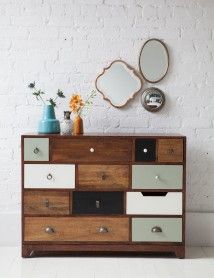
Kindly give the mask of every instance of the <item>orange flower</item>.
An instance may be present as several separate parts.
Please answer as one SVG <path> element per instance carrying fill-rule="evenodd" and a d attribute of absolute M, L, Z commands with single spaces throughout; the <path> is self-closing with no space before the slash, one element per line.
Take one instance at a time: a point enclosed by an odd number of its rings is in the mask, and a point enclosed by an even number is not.
<path fill-rule="evenodd" d="M 73 94 L 71 98 L 69 103 L 69 107 L 70 107 L 72 112 L 77 113 L 80 109 L 83 105 L 84 107 L 84 103 L 80 95 L 76 94 Z"/>

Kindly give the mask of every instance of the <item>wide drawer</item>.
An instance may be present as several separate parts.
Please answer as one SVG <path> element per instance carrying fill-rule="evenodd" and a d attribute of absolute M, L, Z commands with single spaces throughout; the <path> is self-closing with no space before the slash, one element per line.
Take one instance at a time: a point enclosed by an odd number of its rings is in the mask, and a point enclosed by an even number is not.
<path fill-rule="evenodd" d="M 49 139 L 47 138 L 24 138 L 24 161 L 49 161 Z"/>
<path fill-rule="evenodd" d="M 129 165 L 78 165 L 78 184 L 80 189 L 100 189 L 98 190 L 107 189 L 127 189 L 129 185 L 129 175 L 130 169 Z"/>
<path fill-rule="evenodd" d="M 135 189 L 182 189 L 183 179 L 183 166 L 181 165 L 133 165 L 132 168 L 132 188 Z"/>
<path fill-rule="evenodd" d="M 80 139 L 53 139 L 51 144 L 52 156 L 52 161 L 59 162 L 127 162 L 131 161 L 132 139 L 115 139 L 109 138 L 105 139 L 85 138 Z"/>
<path fill-rule="evenodd" d="M 75 186 L 75 165 L 71 164 L 65 164 L 67 165 L 61 164 L 25 164 L 24 167 L 24 187 L 27 188 L 74 188 Z"/>
<path fill-rule="evenodd" d="M 24 214 L 33 215 L 39 214 L 48 215 L 68 215 L 69 213 L 69 206 L 70 208 L 69 202 L 70 198 L 69 197 L 69 192 L 59 191 L 53 191 L 29 190 L 25 190 L 24 195 Z"/>
<path fill-rule="evenodd" d="M 125 241 L 129 241 L 129 219 L 120 217 L 121 218 L 111 217 L 78 217 L 25 217 L 24 222 L 24 241 L 84 241 L 106 242 Z"/>
<path fill-rule="evenodd" d="M 182 218 L 132 218 L 132 241 L 135 242 L 169 242 L 182 242 Z"/>
<path fill-rule="evenodd" d="M 183 139 L 159 139 L 158 142 L 158 162 L 183 162 Z"/>
<path fill-rule="evenodd" d="M 73 214 L 123 214 L 124 212 L 124 193 L 122 192 L 104 192 L 78 191 L 74 191 L 73 194 L 73 200 L 72 202 L 73 206 L 72 210 Z"/>
<path fill-rule="evenodd" d="M 144 196 L 141 192 L 127 192 L 127 214 L 138 214 L 159 215 L 163 214 L 168 215 L 181 215 L 182 213 L 182 193 L 180 192 L 169 192 L 165 195 L 161 196 L 149 196 L 146 192 Z"/>

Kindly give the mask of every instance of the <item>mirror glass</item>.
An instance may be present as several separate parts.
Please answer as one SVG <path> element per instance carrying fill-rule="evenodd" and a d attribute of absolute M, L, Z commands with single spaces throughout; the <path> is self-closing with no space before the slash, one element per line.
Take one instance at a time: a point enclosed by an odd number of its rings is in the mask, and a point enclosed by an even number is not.
<path fill-rule="evenodd" d="M 145 109 L 152 112 L 155 112 L 161 109 L 163 106 L 165 102 L 165 98 L 164 94 L 160 89 L 154 88 L 147 88 L 143 93 L 141 99 L 142 104 Z"/>
<path fill-rule="evenodd" d="M 151 39 L 147 41 L 146 41 L 141 50 L 140 56 L 139 59 L 139 65 L 140 71 L 145 80 L 151 83 L 156 83 L 163 79 L 166 74 L 168 70 L 169 62 L 169 58 L 168 51 L 164 43 L 157 39 Z"/>
<path fill-rule="evenodd" d="M 142 81 L 140 77 L 134 69 L 122 60 L 116 60 L 111 63 L 109 67 L 105 68 L 101 74 L 97 78 L 95 84 L 98 91 L 102 94 L 104 99 L 108 100 L 114 107 L 121 107 L 125 105 L 129 100 L 133 98 L 135 94 L 141 90 L 142 86 Z"/>

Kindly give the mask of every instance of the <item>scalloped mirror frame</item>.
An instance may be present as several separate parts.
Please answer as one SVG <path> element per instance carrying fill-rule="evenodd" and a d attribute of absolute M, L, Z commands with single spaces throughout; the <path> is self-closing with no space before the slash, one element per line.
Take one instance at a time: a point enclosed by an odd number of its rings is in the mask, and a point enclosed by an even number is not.
<path fill-rule="evenodd" d="M 121 108 L 125 106 L 131 99 L 133 99 L 136 94 L 142 90 L 143 84 L 142 78 L 140 74 L 131 66 L 127 63 L 122 60 L 114 60 L 109 66 L 104 68 L 101 74 L 98 75 L 95 81 L 95 86 L 97 90 L 103 97 L 103 99 L 108 101 L 113 107 L 117 108 Z M 111 68 L 113 64 L 118 63 L 118 62 L 123 64 L 127 69 L 127 71 L 130 71 L 130 75 L 134 75 L 139 80 L 140 84 L 139 88 L 135 91 L 131 93 L 130 92 L 130 96 L 123 104 L 119 105 L 113 103 L 112 99 L 111 99 L 105 95 L 107 94 L 104 92 L 99 88 L 98 81 L 105 73 L 107 71 Z"/>

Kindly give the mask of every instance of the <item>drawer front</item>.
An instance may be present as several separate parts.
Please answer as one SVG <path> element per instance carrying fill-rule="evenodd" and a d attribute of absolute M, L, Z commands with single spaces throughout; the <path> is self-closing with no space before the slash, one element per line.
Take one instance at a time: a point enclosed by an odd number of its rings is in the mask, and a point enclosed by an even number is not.
<path fill-rule="evenodd" d="M 132 188 L 135 189 L 182 189 L 183 179 L 183 166 L 181 165 L 133 165 L 132 168 Z"/>
<path fill-rule="evenodd" d="M 25 191 L 24 194 L 24 214 L 34 215 L 38 214 L 49 215 L 68 215 L 69 213 L 69 192 L 55 191 L 44 191 L 35 190 L 31 191 Z"/>
<path fill-rule="evenodd" d="M 116 139 L 112 138 L 104 139 L 96 139 L 92 138 L 92 139 L 83 138 L 81 139 L 54 139 L 52 142 L 52 161 L 59 162 L 127 162 L 131 161 L 131 157 L 132 141 L 131 139 Z"/>
<path fill-rule="evenodd" d="M 67 165 L 59 164 L 25 164 L 24 167 L 24 187 L 27 188 L 75 188 L 75 165 L 71 164 L 65 164 Z"/>
<path fill-rule="evenodd" d="M 155 161 L 156 159 L 156 140 L 154 139 L 136 139 L 135 142 L 135 160 L 136 162 L 145 161 Z"/>
<path fill-rule="evenodd" d="M 132 241 L 137 242 L 141 241 L 144 242 L 182 242 L 182 218 L 132 218 Z"/>
<path fill-rule="evenodd" d="M 127 189 L 129 185 L 129 174 L 130 170 L 129 165 L 78 165 L 78 184 L 80 189 L 100 189 L 98 190 L 107 189 Z"/>
<path fill-rule="evenodd" d="M 24 138 L 24 161 L 49 161 L 49 139 L 47 138 Z"/>
<path fill-rule="evenodd" d="M 124 212 L 124 193 L 122 192 L 101 192 L 79 191 L 75 191 L 77 192 L 73 192 L 73 209 L 72 207 L 73 214 L 123 214 Z"/>
<path fill-rule="evenodd" d="M 146 193 L 144 197 L 141 192 L 127 192 L 127 214 L 138 214 L 159 215 L 163 214 L 168 215 L 182 215 L 182 193 L 180 192 L 169 192 L 164 196 L 148 196 Z"/>
<path fill-rule="evenodd" d="M 159 139 L 158 142 L 158 161 L 161 162 L 183 162 L 183 139 Z"/>
<path fill-rule="evenodd" d="M 76 242 L 87 241 L 106 242 L 129 241 L 129 218 L 93 217 L 25 217 L 24 224 L 24 240 L 27 241 L 74 241 Z"/>

